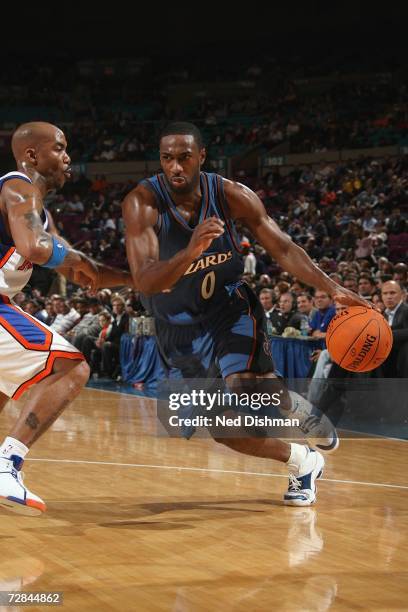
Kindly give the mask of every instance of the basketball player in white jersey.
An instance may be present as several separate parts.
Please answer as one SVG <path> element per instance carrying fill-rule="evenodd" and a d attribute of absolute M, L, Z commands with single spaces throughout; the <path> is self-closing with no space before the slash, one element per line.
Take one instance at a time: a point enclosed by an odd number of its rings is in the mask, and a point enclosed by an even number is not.
<path fill-rule="evenodd" d="M 32 444 L 41 436 L 82 389 L 89 377 L 89 368 L 82 354 L 62 337 L 14 304 L 12 299 L 27 283 L 31 275 L 33 263 L 55 269 L 75 282 L 93 288 L 131 284 L 130 274 L 97 263 L 69 246 L 65 240 L 58 236 L 50 215 L 43 209 L 43 199 L 48 192 L 62 187 L 70 174 L 70 159 L 66 150 L 67 144 L 63 131 L 48 123 L 37 122 L 21 125 L 12 137 L 12 149 L 17 165 L 17 170 L 0 177 L 0 411 L 9 398 L 18 399 L 27 389 L 31 389 L 29 397 L 18 419 L 0 447 L 0 506 L 28 515 L 40 514 L 47 509 L 42 499 L 28 490 L 23 483 L 21 469 L 25 457 Z"/>

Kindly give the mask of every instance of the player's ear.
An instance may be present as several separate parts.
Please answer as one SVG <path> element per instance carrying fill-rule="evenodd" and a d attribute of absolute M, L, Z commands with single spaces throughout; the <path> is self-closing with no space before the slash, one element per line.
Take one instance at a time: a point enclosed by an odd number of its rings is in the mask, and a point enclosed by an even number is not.
<path fill-rule="evenodd" d="M 34 165 L 37 165 L 37 158 L 35 149 L 31 147 L 30 147 L 25 150 L 25 156 L 27 161 Z"/>
<path fill-rule="evenodd" d="M 203 147 L 200 151 L 199 155 L 200 157 L 200 165 L 203 165 L 206 159 L 207 154 L 206 151 L 205 147 Z"/>

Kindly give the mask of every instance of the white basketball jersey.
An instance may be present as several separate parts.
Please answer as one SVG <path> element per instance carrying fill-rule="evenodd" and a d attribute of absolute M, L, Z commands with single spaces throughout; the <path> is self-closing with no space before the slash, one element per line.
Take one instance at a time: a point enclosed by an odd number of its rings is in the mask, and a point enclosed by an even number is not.
<path fill-rule="evenodd" d="M 33 264 L 28 260 L 17 252 L 12 236 L 8 232 L 1 214 L 0 217 L 0 294 L 11 298 L 23 289 L 31 277 Z M 32 183 L 31 179 L 21 172 L 16 171 L 8 173 L 0 178 L 0 192 L 3 185 L 7 180 L 14 179 L 20 179 Z M 48 216 L 44 209 L 43 218 L 44 229 L 48 228 Z"/>

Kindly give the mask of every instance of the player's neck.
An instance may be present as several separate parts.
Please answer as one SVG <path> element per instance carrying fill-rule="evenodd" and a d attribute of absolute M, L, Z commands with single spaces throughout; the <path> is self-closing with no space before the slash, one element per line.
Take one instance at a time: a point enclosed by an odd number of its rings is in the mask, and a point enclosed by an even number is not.
<path fill-rule="evenodd" d="M 30 178 L 33 184 L 39 189 L 44 197 L 50 190 L 47 185 L 45 178 L 34 169 L 30 166 L 28 166 L 24 163 L 17 163 L 18 171 L 23 173 Z"/>

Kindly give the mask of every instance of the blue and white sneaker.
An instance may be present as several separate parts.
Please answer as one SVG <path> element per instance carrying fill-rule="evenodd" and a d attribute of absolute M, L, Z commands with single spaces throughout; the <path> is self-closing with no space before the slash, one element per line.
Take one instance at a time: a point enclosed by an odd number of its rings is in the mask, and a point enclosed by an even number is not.
<path fill-rule="evenodd" d="M 310 447 L 324 453 L 330 453 L 335 451 L 339 445 L 339 440 L 336 429 L 328 417 L 323 413 L 314 408 L 310 402 L 298 394 L 291 394 L 292 402 L 292 409 L 289 414 L 290 418 L 297 418 L 299 422 L 298 426 L 304 435 Z"/>
<path fill-rule="evenodd" d="M 336 429 L 326 415 L 322 414 L 320 417 L 316 415 L 311 414 L 298 426 L 304 434 L 309 446 L 314 449 L 326 454 L 334 452 L 338 448 L 340 441 Z"/>
<path fill-rule="evenodd" d="M 0 458 L 0 508 L 5 508 L 17 513 L 29 516 L 37 516 L 42 514 L 46 510 L 46 506 L 42 499 L 29 491 L 23 483 L 23 477 L 22 472 L 17 469 L 11 459 L 4 458 Z"/>
<path fill-rule="evenodd" d="M 322 476 L 325 461 L 321 453 L 308 449 L 308 455 L 302 464 L 298 467 L 294 465 L 289 465 L 289 483 L 288 490 L 284 495 L 284 504 L 295 506 L 308 506 L 314 504 L 316 500 L 316 493 L 317 489 L 315 481 Z"/>

